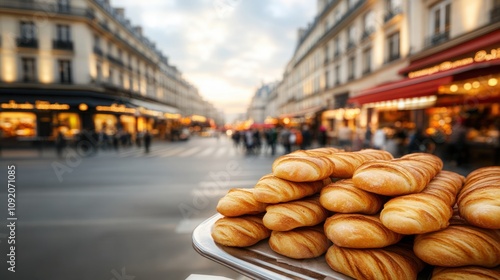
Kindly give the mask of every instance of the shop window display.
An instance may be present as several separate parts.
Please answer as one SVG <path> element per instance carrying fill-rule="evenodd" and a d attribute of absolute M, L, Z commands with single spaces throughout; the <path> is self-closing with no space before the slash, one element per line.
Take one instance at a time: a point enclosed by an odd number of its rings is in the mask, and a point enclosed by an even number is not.
<path fill-rule="evenodd" d="M 57 126 L 62 133 L 63 133 L 65 137 L 70 138 L 74 137 L 76 135 L 80 132 L 81 128 L 81 123 L 79 115 L 76 113 L 59 113 L 57 116 Z"/>
<path fill-rule="evenodd" d="M 34 113 L 14 112 L 2 112 L 0 115 L 0 127 L 3 134 L 3 138 L 18 137 L 36 137 L 36 116 Z"/>
<path fill-rule="evenodd" d="M 96 131 L 99 132 L 103 131 L 108 135 L 113 135 L 117 130 L 117 126 L 118 120 L 116 116 L 111 114 L 96 114 L 94 117 L 94 122 Z"/>

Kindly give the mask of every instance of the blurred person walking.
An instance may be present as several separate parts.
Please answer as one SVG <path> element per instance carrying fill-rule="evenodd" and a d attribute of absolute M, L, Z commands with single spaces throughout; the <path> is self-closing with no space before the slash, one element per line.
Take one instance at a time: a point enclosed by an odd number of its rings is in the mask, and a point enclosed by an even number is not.
<path fill-rule="evenodd" d="M 304 125 L 301 132 L 302 134 L 302 142 L 300 146 L 301 149 L 303 150 L 308 149 L 311 145 L 312 139 L 312 135 L 311 133 L 308 125 Z"/>
<path fill-rule="evenodd" d="M 352 131 L 349 127 L 346 121 L 343 126 L 339 129 L 338 134 L 338 138 L 340 147 L 348 151 L 352 150 Z"/>
<path fill-rule="evenodd" d="M 453 162 L 458 166 L 460 166 L 467 162 L 468 158 L 468 153 L 466 140 L 467 132 L 467 128 L 463 125 L 464 121 L 461 117 L 455 120 L 455 121 L 452 127 L 452 131 L 448 143 L 448 154 L 451 158 L 452 163 Z"/>
<path fill-rule="evenodd" d="M 60 158 L 62 158 L 63 151 L 66 146 L 66 140 L 64 135 L 62 131 L 60 129 L 56 137 L 56 141 L 55 143 L 57 155 Z"/>
<path fill-rule="evenodd" d="M 321 125 L 319 129 L 319 143 L 321 147 L 325 147 L 327 143 L 327 130 L 325 126 L 323 125 Z"/>
<path fill-rule="evenodd" d="M 285 127 L 284 126 L 280 133 L 279 138 L 280 138 L 280 142 L 283 146 L 285 151 L 285 154 L 287 154 L 291 152 L 291 145 L 290 140 L 291 134 L 289 129 Z"/>
<path fill-rule="evenodd" d="M 367 149 L 368 148 L 372 148 L 372 141 L 373 133 L 369 124 L 366 128 L 365 134 L 364 137 L 363 148 Z"/>
<path fill-rule="evenodd" d="M 151 144 L 152 137 L 149 131 L 147 129 L 144 134 L 144 139 L 145 153 L 149 153 Z"/>
<path fill-rule="evenodd" d="M 382 126 L 375 131 L 375 132 L 373 136 L 373 148 L 381 150 L 383 150 L 385 149 L 386 141 L 386 135 L 384 129 L 386 127 Z"/>
<path fill-rule="evenodd" d="M 275 128 L 271 128 L 267 130 L 266 130 L 265 134 L 267 145 L 271 150 L 271 155 L 275 155 L 276 149 L 277 136 L 277 132 Z"/>

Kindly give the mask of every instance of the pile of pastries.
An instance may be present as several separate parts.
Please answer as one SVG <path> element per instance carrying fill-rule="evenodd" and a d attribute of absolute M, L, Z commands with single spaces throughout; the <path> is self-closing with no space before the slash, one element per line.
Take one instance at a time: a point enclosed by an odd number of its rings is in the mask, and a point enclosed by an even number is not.
<path fill-rule="evenodd" d="M 331 148 L 319 148 L 305 151 L 301 150 L 277 158 L 272 165 L 272 173 L 262 177 L 253 188 L 232 189 L 218 202 L 217 211 L 224 216 L 214 223 L 211 235 L 216 243 L 227 246 L 247 247 L 265 239 L 274 252 L 293 259 L 324 257 L 327 263 L 333 270 L 357 279 L 416 279 L 419 272 L 427 265 L 433 266 L 432 279 L 500 279 L 500 166 L 480 168 L 470 173 L 466 178 L 456 173 L 443 170 L 443 162 L 434 155 L 422 153 L 409 154 L 396 159 L 386 151 L 368 149 L 355 152 L 347 152 Z"/>

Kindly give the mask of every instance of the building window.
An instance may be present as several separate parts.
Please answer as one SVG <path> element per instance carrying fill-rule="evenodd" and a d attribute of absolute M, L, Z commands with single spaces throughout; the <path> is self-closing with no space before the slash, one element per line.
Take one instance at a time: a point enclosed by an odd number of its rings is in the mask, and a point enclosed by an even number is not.
<path fill-rule="evenodd" d="M 109 67 L 108 76 L 108 81 L 109 83 L 113 83 L 113 75 L 114 75 L 113 71 L 111 67 Z"/>
<path fill-rule="evenodd" d="M 375 15 L 373 11 L 368 11 L 363 17 L 363 32 L 362 37 L 363 39 L 367 37 L 375 31 Z"/>
<path fill-rule="evenodd" d="M 340 83 L 340 65 L 336 65 L 335 68 L 335 85 L 339 85 Z"/>
<path fill-rule="evenodd" d="M 353 55 L 354 56 L 350 56 L 348 60 L 348 79 L 349 81 L 354 79 L 355 75 L 355 56 Z"/>
<path fill-rule="evenodd" d="M 448 40 L 449 36 L 451 19 L 451 0 L 446 0 L 448 1 L 443 1 L 431 7 L 429 12 L 430 18 L 430 37 L 428 45 L 433 45 L 441 43 Z"/>
<path fill-rule="evenodd" d="M 70 0 L 58 0 L 57 3 L 58 11 L 61 12 L 69 12 L 70 10 Z"/>
<path fill-rule="evenodd" d="M 36 39 L 36 27 L 33 21 L 22 21 L 20 24 L 20 34 L 22 39 L 30 40 L 31 39 Z"/>
<path fill-rule="evenodd" d="M 397 32 L 387 37 L 388 55 L 387 63 L 388 62 L 390 62 L 400 58 L 400 39 L 399 32 Z"/>
<path fill-rule="evenodd" d="M 371 68 L 372 52 L 371 48 L 366 48 L 368 49 L 363 50 L 362 58 L 363 60 L 363 74 L 367 74 L 367 73 L 371 72 Z"/>
<path fill-rule="evenodd" d="M 334 49 L 335 47 L 334 54 L 334 58 L 338 57 L 339 56 L 341 51 L 340 46 L 340 38 L 338 37 L 337 36 L 334 40 Z"/>
<path fill-rule="evenodd" d="M 59 75 L 59 79 L 60 83 L 68 84 L 72 83 L 71 66 L 71 61 L 67 60 L 58 60 Z"/>
<path fill-rule="evenodd" d="M 97 62 L 96 65 L 96 74 L 97 80 L 98 82 L 102 81 L 102 68 L 101 63 Z"/>
<path fill-rule="evenodd" d="M 120 70 L 119 75 L 119 86 L 123 88 L 124 88 L 124 79 L 123 74 Z"/>
<path fill-rule="evenodd" d="M 331 76 L 331 74 L 329 70 L 326 70 L 325 73 L 325 84 L 326 88 L 331 88 L 332 86 L 332 80 L 330 76 Z"/>
<path fill-rule="evenodd" d="M 386 11 L 384 17 L 384 21 L 386 22 L 388 21 L 397 15 L 401 13 L 402 13 L 402 1 L 400 0 L 387 0 L 386 5 Z"/>
<path fill-rule="evenodd" d="M 352 25 L 348 27 L 347 32 L 348 37 L 347 50 L 353 49 L 355 45 L 356 29 L 353 25 Z"/>
<path fill-rule="evenodd" d="M 36 62 L 34 58 L 23 58 L 21 59 L 22 67 L 22 81 L 25 82 L 36 82 Z"/>
<path fill-rule="evenodd" d="M 34 113 L 18 112 L 0 112 L 0 129 L 2 130 L 3 138 L 18 137 L 32 137 L 36 136 L 37 126 L 36 116 Z"/>
<path fill-rule="evenodd" d="M 56 39 L 59 41 L 66 42 L 71 41 L 71 30 L 69 25 L 62 25 L 58 24 L 57 26 L 56 24 Z"/>
<path fill-rule="evenodd" d="M 493 0 L 493 7 L 491 11 L 490 12 L 490 21 L 493 22 L 491 23 L 500 21 L 500 0 Z"/>

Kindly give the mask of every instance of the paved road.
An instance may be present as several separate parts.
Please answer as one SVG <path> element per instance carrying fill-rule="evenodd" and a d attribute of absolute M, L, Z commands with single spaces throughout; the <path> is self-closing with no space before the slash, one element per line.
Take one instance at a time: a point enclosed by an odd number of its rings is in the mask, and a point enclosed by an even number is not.
<path fill-rule="evenodd" d="M 7 208 L 6 183 L 1 184 L 0 219 L 0 279 L 100 279 L 104 280 L 159 279 L 184 279 L 191 274 L 206 274 L 238 278 L 239 274 L 201 256 L 192 249 L 191 233 L 195 226 L 215 213 L 216 202 L 232 187 L 250 187 L 263 175 L 269 172 L 274 157 L 264 155 L 256 156 L 245 156 L 243 152 L 235 149 L 227 138 L 194 138 L 185 143 L 154 143 L 151 152 L 146 155 L 142 149 L 134 148 L 103 152 L 91 157 L 81 157 L 74 153 L 59 159 L 50 151 L 46 151 L 39 157 L 34 150 L 10 154 L 5 150 L 0 166 L 2 181 L 7 182 L 7 165 L 16 164 L 16 215 L 18 219 L 16 230 L 16 273 L 7 273 L 6 257 L 7 251 Z"/>

